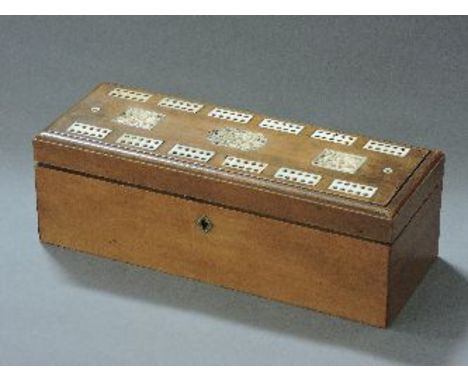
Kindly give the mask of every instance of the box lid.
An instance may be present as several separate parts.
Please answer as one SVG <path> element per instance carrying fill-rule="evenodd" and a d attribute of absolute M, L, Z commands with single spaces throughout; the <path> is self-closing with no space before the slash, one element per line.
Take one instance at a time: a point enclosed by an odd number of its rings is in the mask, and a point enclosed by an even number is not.
<path fill-rule="evenodd" d="M 429 193 L 441 182 L 443 157 L 440 152 L 323 128 L 307 123 L 299 123 L 226 107 L 104 82 L 35 137 L 35 159 L 43 165 L 53 166 L 174 194 L 274 218 L 383 242 L 392 242 Z"/>

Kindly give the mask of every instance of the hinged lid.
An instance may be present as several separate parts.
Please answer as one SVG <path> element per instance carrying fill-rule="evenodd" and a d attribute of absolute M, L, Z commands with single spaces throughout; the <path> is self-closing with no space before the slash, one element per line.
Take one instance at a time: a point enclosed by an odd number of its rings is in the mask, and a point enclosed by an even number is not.
<path fill-rule="evenodd" d="M 284 220 L 322 228 L 388 243 L 397 235 L 392 223 L 410 195 L 442 159 L 442 154 L 424 149 L 322 128 L 311 124 L 299 123 L 205 103 L 112 84 L 102 84 L 36 137 L 36 160 L 41 163 L 159 190 Z"/>

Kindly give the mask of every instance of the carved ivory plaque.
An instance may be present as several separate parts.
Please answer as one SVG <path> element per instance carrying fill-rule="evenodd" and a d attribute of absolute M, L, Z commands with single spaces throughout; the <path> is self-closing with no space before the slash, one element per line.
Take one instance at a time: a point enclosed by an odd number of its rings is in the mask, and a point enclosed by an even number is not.
<path fill-rule="evenodd" d="M 255 133 L 251 131 L 230 127 L 220 129 L 216 129 L 209 132 L 208 136 L 208 140 L 212 143 L 216 145 L 237 149 L 243 151 L 254 151 L 264 146 L 267 141 L 266 137 L 261 133 Z"/>
<path fill-rule="evenodd" d="M 345 173 L 354 174 L 362 165 L 366 161 L 367 157 L 347 153 L 333 150 L 329 149 L 324 149 L 312 162 L 313 165 L 324 168 L 341 172 Z"/>
<path fill-rule="evenodd" d="M 114 121 L 121 124 L 132 127 L 150 130 L 156 126 L 164 117 L 164 115 L 156 112 L 134 107 L 130 107 L 123 113 L 115 118 Z"/>

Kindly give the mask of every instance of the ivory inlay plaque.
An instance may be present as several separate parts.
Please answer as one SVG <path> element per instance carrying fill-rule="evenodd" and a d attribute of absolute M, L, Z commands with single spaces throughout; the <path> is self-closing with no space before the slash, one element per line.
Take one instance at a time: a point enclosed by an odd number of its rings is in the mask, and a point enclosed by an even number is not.
<path fill-rule="evenodd" d="M 362 165 L 366 161 L 367 157 L 347 153 L 333 150 L 329 149 L 324 149 L 312 162 L 313 165 L 320 167 L 345 173 L 354 174 Z"/>
<path fill-rule="evenodd" d="M 129 108 L 123 113 L 113 120 L 117 123 L 132 127 L 150 130 L 156 126 L 164 117 L 164 115 L 156 112 L 143 109 L 139 108 L 133 107 Z"/>
<path fill-rule="evenodd" d="M 251 151 L 256 150 L 264 146 L 268 139 L 261 133 L 256 133 L 246 130 L 229 127 L 220 129 L 216 129 L 209 132 L 208 136 L 208 140 L 212 143 L 216 145 L 237 149 L 243 151 Z"/>

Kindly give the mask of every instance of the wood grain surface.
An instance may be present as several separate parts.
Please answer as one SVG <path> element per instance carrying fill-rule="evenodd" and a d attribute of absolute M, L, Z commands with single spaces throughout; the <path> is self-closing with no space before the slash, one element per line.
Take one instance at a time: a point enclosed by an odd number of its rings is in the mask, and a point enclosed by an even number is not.
<path fill-rule="evenodd" d="M 120 85 L 103 83 L 73 106 L 33 139 L 40 237 L 42 241 L 227 287 L 386 328 L 403 307 L 437 255 L 444 156 L 441 152 L 405 145 L 410 150 L 406 156 L 390 155 L 364 149 L 369 138 L 353 134 L 354 143 L 350 145 L 310 138 L 319 126 L 307 123 L 297 135 L 261 128 L 260 124 L 266 116 L 253 113 L 247 124 L 210 117 L 210 113 L 217 105 L 196 101 L 202 105 L 197 113 L 165 108 L 159 104 L 165 95 L 140 89 L 126 90 L 129 98 L 114 97 L 112 91 Z M 213 130 L 227 128 L 263 136 L 267 144 L 254 151 L 245 151 L 212 144 L 207 138 Z M 325 149 L 367 157 L 354 175 L 314 166 L 313 159 Z M 131 108 L 164 114 L 160 122 L 150 130 L 118 123 L 116 119 Z M 317 185 L 308 185 L 274 177 L 281 166 L 322 176 Z M 223 162 L 228 155 L 268 164 L 262 173 L 254 173 L 223 167 Z M 208 162 L 174 156 L 169 152 L 177 143 L 215 152 Z M 376 187 L 375 195 L 347 194 L 328 188 L 335 179 Z M 162 140 L 162 144 L 154 151 L 116 143 L 123 134 Z M 103 139 L 88 137 L 67 131 L 75 121 L 110 131 Z M 204 215 L 214 225 L 208 233 L 203 232 L 196 221 Z M 131 99 L 136 92 L 146 92 L 142 99 Z"/>
<path fill-rule="evenodd" d="M 362 149 L 368 138 L 354 134 L 357 140 L 350 146 L 313 139 L 309 136 L 319 128 L 311 124 L 304 124 L 304 129 L 297 135 L 261 128 L 257 125 L 266 117 L 255 113 L 250 123 L 242 124 L 217 119 L 207 116 L 216 105 L 207 104 L 196 114 L 164 108 L 157 104 L 165 96 L 154 92 L 145 103 L 113 97 L 108 94 L 118 85 L 105 83 L 100 85 L 51 124 L 43 133 L 36 136 L 34 143 L 36 161 L 50 165 L 197 199 L 291 222 L 386 243 L 392 243 L 442 176 L 444 158 L 442 152 L 412 147 L 407 156 L 402 158 Z M 228 126 L 263 134 L 267 139 L 267 144 L 257 151 L 245 152 L 211 144 L 207 138 L 209 131 Z M 313 157 L 324 149 L 331 149 L 351 154 L 365 155 L 368 159 L 356 174 L 347 174 L 317 167 L 310 164 Z M 115 122 L 116 118 L 131 107 L 166 114 L 157 126 L 150 130 L 126 126 Z M 151 153 L 136 152 L 127 147 L 115 147 L 116 140 L 125 133 L 164 140 L 158 149 Z M 167 155 L 176 142 L 215 151 L 215 155 L 207 164 Z M 327 189 L 335 178 L 379 187 L 375 196 L 369 199 Z M 273 173 L 283 166 L 320 174 L 322 178 L 316 186 L 310 186 L 274 178 Z M 225 168 L 221 165 L 227 154 L 269 163 L 263 174 L 253 174 Z M 94 140 L 65 132 L 75 120 L 113 130 L 104 140 Z M 392 168 L 392 174 L 383 173 L 384 168 Z"/>
<path fill-rule="evenodd" d="M 41 240 L 48 243 L 55 244 L 216 284 L 354 319 L 382 327 L 386 320 L 387 273 L 389 258 L 389 246 L 302 227 L 227 209 L 56 170 L 38 167 L 36 171 L 37 179 L 39 220 Z M 213 222 L 213 229 L 205 234 L 196 224 L 197 218 L 205 215 Z"/>
<path fill-rule="evenodd" d="M 304 129 L 297 135 L 285 133 L 259 127 L 260 122 L 269 116 L 252 113 L 253 118 L 246 124 L 209 117 L 210 111 L 220 106 L 199 101 L 204 107 L 196 113 L 192 113 L 161 107 L 158 102 L 167 96 L 150 91 L 151 97 L 145 102 L 140 102 L 108 96 L 110 92 L 118 85 L 103 83 L 49 126 L 48 131 L 64 133 L 71 124 L 76 121 L 113 130 L 109 135 L 96 144 L 114 144 L 123 133 L 135 134 L 150 138 L 161 139 L 164 143 L 155 154 L 166 155 L 175 144 L 182 144 L 217 152 L 208 163 L 198 165 L 215 171 L 217 176 L 224 176 L 226 169 L 221 165 L 227 155 L 231 155 L 249 160 L 267 163 L 266 169 L 256 177 L 272 182 L 282 183 L 273 176 L 281 166 L 315 173 L 324 177 L 315 187 L 309 187 L 310 191 L 352 199 L 381 206 L 387 205 L 427 155 L 429 150 L 408 145 L 402 145 L 411 149 L 404 158 L 363 149 L 370 138 L 352 133 L 343 133 L 355 137 L 356 141 L 351 146 L 310 138 L 315 131 L 323 129 L 313 124 L 303 123 Z M 231 148 L 214 145 L 207 139 L 209 131 L 229 127 L 264 135 L 267 140 L 266 144 L 258 150 L 245 152 Z M 363 156 L 367 159 L 354 175 L 315 166 L 311 163 L 325 148 L 348 154 Z M 166 115 L 159 124 L 151 130 L 139 129 L 117 123 L 115 119 L 131 107 L 156 112 Z M 360 196 L 336 192 L 328 188 L 332 181 L 337 178 L 347 181 L 378 187 L 378 192 L 369 200 Z M 295 182 L 283 182 L 290 188 L 299 187 Z M 241 171 L 227 169 L 241 177 L 246 174 Z M 393 173 L 387 174 L 383 170 L 390 167 Z M 130 88 L 136 91 L 148 91 L 137 88 Z M 92 112 L 93 108 L 99 108 L 99 112 Z M 228 107 L 224 108 L 230 110 L 239 110 Z M 178 161 L 173 156 L 171 161 Z M 288 121 L 283 118 L 278 118 L 283 121 Z M 333 132 L 338 131 L 324 129 Z"/>
<path fill-rule="evenodd" d="M 393 318 L 395 310 L 399 310 L 419 281 L 436 252 L 433 240 L 426 240 L 424 233 L 433 234 L 438 222 L 434 220 L 434 212 L 438 199 L 428 202 L 418 213 L 418 217 L 394 247 L 255 216 L 250 214 L 63 171 L 39 166 L 36 170 L 40 235 L 44 242 L 58 245 L 232 288 L 382 327 L 389 323 L 389 305 Z M 202 216 L 206 216 L 213 222 L 213 229 L 205 234 L 195 222 Z M 412 259 L 420 258 L 417 266 Z M 420 250 L 418 244 L 425 244 Z M 387 300 L 390 291 L 391 301 Z"/>

